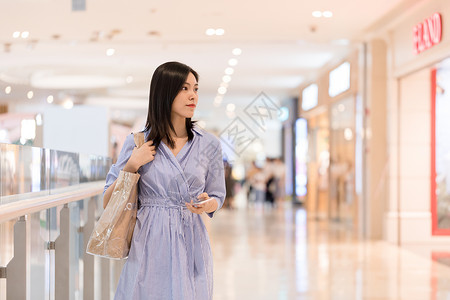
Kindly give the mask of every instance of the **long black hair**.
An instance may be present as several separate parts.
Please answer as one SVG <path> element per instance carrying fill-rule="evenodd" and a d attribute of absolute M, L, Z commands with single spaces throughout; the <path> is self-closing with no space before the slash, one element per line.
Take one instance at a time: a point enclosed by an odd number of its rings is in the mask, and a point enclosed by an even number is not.
<path fill-rule="evenodd" d="M 199 77 L 196 71 L 184 64 L 177 62 L 168 62 L 161 65 L 154 71 L 150 85 L 149 100 L 148 115 L 144 131 L 151 130 L 147 140 L 153 140 L 153 145 L 157 148 L 164 137 L 172 149 L 176 146 L 170 134 L 170 130 L 175 131 L 171 119 L 171 110 L 173 101 L 180 91 L 185 83 L 189 73 L 193 74 L 197 81 Z M 195 122 L 190 118 L 186 118 L 186 128 L 189 142 L 193 139 L 193 134 L 192 129 Z"/>

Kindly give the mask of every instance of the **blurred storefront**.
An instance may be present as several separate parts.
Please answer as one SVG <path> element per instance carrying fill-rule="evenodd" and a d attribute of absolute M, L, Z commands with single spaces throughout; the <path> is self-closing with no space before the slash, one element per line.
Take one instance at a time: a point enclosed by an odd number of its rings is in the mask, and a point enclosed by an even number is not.
<path fill-rule="evenodd" d="M 450 213 L 448 163 L 450 148 L 448 141 L 450 137 L 449 126 L 450 109 L 447 102 L 450 101 L 450 65 L 449 61 L 450 45 L 450 1 L 428 1 L 399 11 L 389 19 L 373 27 L 368 44 L 378 41 L 386 48 L 385 54 L 378 54 L 387 56 L 387 104 L 385 113 L 387 130 L 386 164 L 379 178 L 377 189 L 385 191 L 383 231 L 383 237 L 389 241 L 401 244 L 430 242 L 435 243 L 448 243 L 450 239 Z M 377 59 L 378 53 L 368 53 L 367 60 Z"/>
<path fill-rule="evenodd" d="M 344 60 L 330 67 L 316 82 L 310 83 L 302 88 L 300 95 L 301 102 L 299 114 L 307 123 L 308 148 L 307 157 L 307 175 L 308 180 L 305 205 L 311 218 L 328 218 L 335 221 L 339 221 L 350 229 L 357 230 L 359 220 L 358 213 L 358 196 L 355 189 L 356 183 L 355 175 L 356 169 L 362 167 L 357 161 L 356 147 L 358 138 L 356 131 L 357 126 L 356 121 L 363 118 L 357 118 L 357 107 L 358 91 L 359 61 L 358 63 L 359 52 L 355 51 Z M 363 173 L 358 169 L 359 174 Z"/>

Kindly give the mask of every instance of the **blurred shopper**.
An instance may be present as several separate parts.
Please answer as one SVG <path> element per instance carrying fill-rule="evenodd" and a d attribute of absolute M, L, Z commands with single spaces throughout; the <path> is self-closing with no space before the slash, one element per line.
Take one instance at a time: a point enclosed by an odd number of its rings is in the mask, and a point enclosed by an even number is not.
<path fill-rule="evenodd" d="M 274 160 L 271 158 L 266 158 L 266 163 L 264 167 L 264 171 L 266 186 L 265 200 L 269 205 L 273 207 L 274 205 L 276 185 L 275 181 L 274 166 Z"/>
<path fill-rule="evenodd" d="M 104 197 L 104 206 L 108 202 L 120 171 L 137 172 L 141 175 L 139 183 L 139 208 L 129 256 L 123 268 L 114 299 L 151 300 L 213 300 L 213 280 L 212 257 L 208 234 L 200 215 L 206 212 L 210 218 L 222 206 L 225 196 L 225 184 L 221 146 L 217 138 L 197 127 L 191 119 L 198 101 L 198 74 L 185 64 L 170 62 L 157 67 L 151 80 L 148 116 L 145 130 L 147 142 L 139 149 L 135 148 L 133 134 L 127 137 L 116 164 L 112 166 L 107 176 Z M 192 199 L 210 200 L 202 204 L 194 204 Z"/>
<path fill-rule="evenodd" d="M 254 202 L 255 200 L 253 191 L 254 187 L 253 189 L 252 179 L 254 175 L 258 172 L 259 172 L 259 168 L 257 166 L 255 161 L 252 161 L 252 164 L 246 174 L 246 182 L 248 187 L 247 196 L 248 203 Z"/>
<path fill-rule="evenodd" d="M 224 208 L 233 208 L 235 182 L 232 176 L 232 165 L 227 161 L 225 161 L 224 164 L 225 179 L 226 191 L 226 196 L 225 201 L 223 205 Z"/>
<path fill-rule="evenodd" d="M 285 177 L 286 169 L 284 164 L 281 158 L 276 158 L 274 161 L 274 169 L 273 167 L 275 186 L 275 194 L 276 204 L 282 204 L 285 198 Z"/>
<path fill-rule="evenodd" d="M 266 177 L 264 172 L 262 168 L 255 167 L 257 168 L 252 172 L 251 177 L 249 177 L 250 182 L 252 187 L 252 191 L 251 196 L 253 200 L 253 201 L 249 203 L 253 203 L 258 206 L 262 206 L 263 205 L 265 201 L 266 185 Z"/>

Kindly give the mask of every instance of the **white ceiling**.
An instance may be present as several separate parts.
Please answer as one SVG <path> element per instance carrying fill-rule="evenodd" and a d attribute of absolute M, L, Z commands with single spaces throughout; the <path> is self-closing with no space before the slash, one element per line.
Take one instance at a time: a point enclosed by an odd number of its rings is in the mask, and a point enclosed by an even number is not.
<path fill-rule="evenodd" d="M 224 110 L 228 103 L 235 103 L 237 112 L 262 91 L 275 100 L 279 101 L 296 95 L 300 84 L 315 77 L 320 68 L 331 61 L 346 54 L 351 47 L 342 40 L 354 41 L 364 30 L 405 0 L 386 0 L 260 1 L 213 0 L 183 1 L 154 1 L 86 0 L 86 11 L 71 11 L 71 0 L 0 0 L 1 21 L 0 32 L 0 43 L 7 45 L 0 49 L 0 101 L 26 101 L 26 90 L 36 89 L 33 101 L 44 103 L 48 93 L 55 94 L 56 102 L 67 95 L 75 95 L 79 102 L 104 105 L 120 110 L 131 109 L 145 115 L 149 82 L 154 69 L 163 62 L 177 60 L 189 65 L 200 73 L 200 103 L 196 116 L 211 122 L 220 122 L 225 119 Z M 236 46 L 242 49 L 226 95 L 221 105 L 215 108 L 212 104 L 229 59 L 235 57 L 231 52 Z M 315 10 L 330 10 L 335 15 L 331 18 L 314 18 L 311 12 Z M 226 33 L 222 36 L 205 36 L 206 28 L 224 28 Z M 13 39 L 12 34 L 16 31 L 30 31 L 27 39 Z M 5 85 L 12 85 L 13 91 L 9 96 L 3 93 Z M 105 55 L 108 48 L 115 48 L 115 54 L 109 57 Z M 129 75 L 134 79 L 130 84 L 125 80 Z"/>

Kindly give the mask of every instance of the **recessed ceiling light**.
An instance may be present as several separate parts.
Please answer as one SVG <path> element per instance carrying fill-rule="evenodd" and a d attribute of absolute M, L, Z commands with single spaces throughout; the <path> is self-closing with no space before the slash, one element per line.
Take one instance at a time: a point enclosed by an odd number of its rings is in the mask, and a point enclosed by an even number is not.
<path fill-rule="evenodd" d="M 70 100 L 66 100 L 63 104 L 63 106 L 65 109 L 69 109 L 73 108 L 74 103 L 73 102 L 73 101 L 69 99 Z"/>
<path fill-rule="evenodd" d="M 330 11 L 325 11 L 322 13 L 323 17 L 327 18 L 331 18 L 333 15 L 334 14 Z"/>
<path fill-rule="evenodd" d="M 10 94 L 12 89 L 11 86 L 7 86 L 5 89 L 5 93 L 8 94 Z"/>
<path fill-rule="evenodd" d="M 226 76 L 223 76 L 222 80 L 224 81 L 222 82 L 229 83 L 231 80 L 231 76 L 227 75 L 225 75 Z"/>
<path fill-rule="evenodd" d="M 208 28 L 205 33 L 206 33 L 206 35 L 210 36 L 215 35 L 216 31 L 216 30 L 212 28 Z"/>
<path fill-rule="evenodd" d="M 21 33 L 21 37 L 25 39 L 29 37 L 29 32 L 27 31 L 25 31 Z"/>
<path fill-rule="evenodd" d="M 28 99 L 32 99 L 34 95 L 33 91 L 28 91 L 27 96 Z"/>
<path fill-rule="evenodd" d="M 313 11 L 312 14 L 313 17 L 318 18 L 322 17 L 322 12 L 320 11 Z"/>
<path fill-rule="evenodd" d="M 232 50 L 232 54 L 237 56 L 240 55 L 241 55 L 242 51 L 240 48 L 236 48 Z"/>
<path fill-rule="evenodd" d="M 224 35 L 225 31 L 224 29 L 220 28 L 219 28 L 215 30 L 215 34 L 219 36 L 220 36 Z"/>
<path fill-rule="evenodd" d="M 14 37 L 12 38 L 19 38 L 21 33 L 19 31 L 15 31 L 17 32 L 14 32 L 12 36 Z"/>
<path fill-rule="evenodd" d="M 229 67 L 225 69 L 225 74 L 230 75 L 232 75 L 234 73 L 234 69 L 230 67 Z"/>
<path fill-rule="evenodd" d="M 223 87 L 219 87 L 218 89 L 218 93 L 222 95 L 223 95 L 227 92 L 227 88 Z"/>
<path fill-rule="evenodd" d="M 235 110 L 235 104 L 231 103 L 227 104 L 227 108 L 226 106 L 227 111 L 232 112 Z"/>
<path fill-rule="evenodd" d="M 107 49 L 106 54 L 107 56 L 111 56 L 115 54 L 115 49 L 111 48 L 109 49 Z"/>
<path fill-rule="evenodd" d="M 47 98 L 47 102 L 50 104 L 53 103 L 54 99 L 53 95 L 49 95 Z"/>
<path fill-rule="evenodd" d="M 234 58 L 230 59 L 229 58 L 228 64 L 231 66 L 236 66 L 238 62 L 238 60 Z"/>

